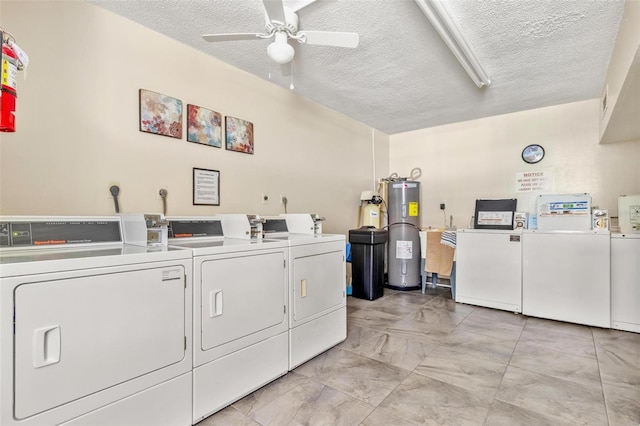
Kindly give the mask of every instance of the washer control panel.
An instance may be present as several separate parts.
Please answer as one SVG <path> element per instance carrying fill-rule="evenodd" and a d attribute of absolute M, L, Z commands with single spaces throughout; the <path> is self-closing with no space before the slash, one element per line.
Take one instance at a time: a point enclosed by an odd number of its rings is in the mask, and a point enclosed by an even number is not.
<path fill-rule="evenodd" d="M 0 217 L 0 247 L 34 247 L 99 243 L 122 243 L 120 220 L 42 220 L 38 221 L 28 220 L 17 220 L 5 221 Z"/>

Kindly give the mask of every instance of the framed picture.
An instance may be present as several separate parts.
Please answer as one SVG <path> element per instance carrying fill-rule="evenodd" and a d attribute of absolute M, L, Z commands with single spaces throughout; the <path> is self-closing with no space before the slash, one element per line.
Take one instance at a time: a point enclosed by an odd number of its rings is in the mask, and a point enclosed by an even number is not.
<path fill-rule="evenodd" d="M 242 119 L 226 116 L 226 149 L 228 150 L 252 154 L 254 153 L 254 138 L 253 123 Z"/>
<path fill-rule="evenodd" d="M 220 148 L 222 145 L 222 118 L 220 113 L 195 105 L 187 104 L 187 141 Z"/>
<path fill-rule="evenodd" d="M 139 89 L 140 121 L 139 127 L 140 131 L 181 139 L 182 135 L 182 101 L 172 97 L 144 89 Z"/>
<path fill-rule="evenodd" d="M 193 205 L 201 205 L 220 206 L 220 172 L 217 170 L 213 170 L 198 168 L 193 168 Z"/>

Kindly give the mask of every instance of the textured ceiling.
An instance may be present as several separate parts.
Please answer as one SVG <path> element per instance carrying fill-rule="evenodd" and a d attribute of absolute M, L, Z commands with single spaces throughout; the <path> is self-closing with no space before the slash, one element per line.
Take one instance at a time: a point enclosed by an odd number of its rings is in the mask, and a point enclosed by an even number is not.
<path fill-rule="evenodd" d="M 296 50 L 293 80 L 297 93 L 386 133 L 392 134 L 449 123 L 599 97 L 624 7 L 623 0 L 447 0 L 445 4 L 492 81 L 488 88 L 478 89 L 440 38 L 413 0 L 319 0 L 299 10 L 300 30 L 347 31 L 360 33 L 360 45 L 355 49 L 293 44 Z M 209 33 L 262 32 L 264 27 L 264 11 L 261 0 L 90 0 L 98 5 L 211 55 L 227 63 L 284 87 L 290 87 L 291 77 L 282 76 L 280 69 L 265 53 L 269 40 L 257 40 L 208 43 L 200 35 Z M 285 0 L 285 4 L 295 7 L 303 0 Z"/>

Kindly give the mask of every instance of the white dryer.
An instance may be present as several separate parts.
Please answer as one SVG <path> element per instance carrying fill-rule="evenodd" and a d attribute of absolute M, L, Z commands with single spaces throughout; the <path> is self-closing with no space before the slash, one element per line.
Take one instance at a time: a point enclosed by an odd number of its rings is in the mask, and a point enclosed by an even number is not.
<path fill-rule="evenodd" d="M 288 287 L 287 263 L 288 251 L 286 242 L 263 241 L 250 238 L 250 226 L 246 215 L 223 215 L 219 218 L 207 217 L 169 217 L 169 245 L 191 249 L 193 255 L 194 307 L 193 423 L 197 422 L 286 373 L 288 369 L 287 355 L 288 351 L 287 293 Z M 239 238 L 225 238 L 224 223 L 243 224 L 235 235 Z"/>
<path fill-rule="evenodd" d="M 281 241 L 286 241 L 289 247 L 289 369 L 291 370 L 346 339 L 346 300 L 345 239 L 344 235 L 322 234 L 320 225 L 311 214 L 291 214 L 274 217 L 267 217 L 262 225 L 265 240 L 275 239 Z"/>
<path fill-rule="evenodd" d="M 181 249 L 136 247 L 122 244 L 120 217 L 0 217 L 0 425 L 88 424 L 185 425 L 191 422 L 192 315 L 191 252 Z"/>

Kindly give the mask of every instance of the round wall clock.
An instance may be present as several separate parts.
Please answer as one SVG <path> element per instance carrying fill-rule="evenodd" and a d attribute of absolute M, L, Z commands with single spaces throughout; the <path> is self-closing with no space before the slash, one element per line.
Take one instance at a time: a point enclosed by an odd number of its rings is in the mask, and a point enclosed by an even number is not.
<path fill-rule="evenodd" d="M 534 144 L 526 146 L 522 152 L 522 158 L 526 163 L 533 164 L 537 163 L 542 160 L 545 154 L 544 148 L 537 144 Z"/>

